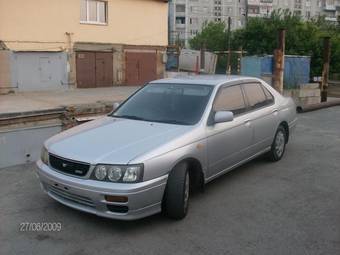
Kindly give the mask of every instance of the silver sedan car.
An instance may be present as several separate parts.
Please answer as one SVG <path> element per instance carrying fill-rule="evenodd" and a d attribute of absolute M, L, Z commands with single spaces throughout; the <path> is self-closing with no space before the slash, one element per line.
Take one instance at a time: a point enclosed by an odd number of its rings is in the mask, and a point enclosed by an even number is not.
<path fill-rule="evenodd" d="M 286 145 L 296 124 L 296 107 L 292 99 L 283 97 L 261 79 L 235 76 L 207 76 L 199 75 L 185 77 L 159 80 L 151 82 L 136 92 L 107 116 L 70 129 L 51 138 L 45 142 L 41 158 L 37 163 L 38 168 L 37 172 L 43 188 L 49 196 L 63 204 L 82 211 L 105 217 L 124 220 L 137 219 L 161 212 L 174 219 L 184 218 L 188 210 L 190 191 L 203 188 L 206 183 L 231 170 L 263 154 L 273 161 L 278 161 L 283 157 Z"/>

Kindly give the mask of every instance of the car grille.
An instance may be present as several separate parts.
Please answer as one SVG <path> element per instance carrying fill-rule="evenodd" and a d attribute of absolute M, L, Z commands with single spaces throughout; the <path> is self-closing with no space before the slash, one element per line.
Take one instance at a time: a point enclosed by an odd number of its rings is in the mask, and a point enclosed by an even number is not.
<path fill-rule="evenodd" d="M 92 207 L 96 207 L 95 206 L 93 202 L 90 198 L 83 196 L 78 195 L 70 193 L 70 192 L 62 190 L 53 186 L 49 185 L 48 190 L 49 188 L 49 192 L 56 196 L 69 201 L 77 203 L 83 205 Z"/>
<path fill-rule="evenodd" d="M 71 175 L 80 176 L 85 176 L 89 170 L 90 166 L 90 164 L 72 161 L 50 154 L 49 157 L 50 164 L 53 168 L 57 170 Z"/>

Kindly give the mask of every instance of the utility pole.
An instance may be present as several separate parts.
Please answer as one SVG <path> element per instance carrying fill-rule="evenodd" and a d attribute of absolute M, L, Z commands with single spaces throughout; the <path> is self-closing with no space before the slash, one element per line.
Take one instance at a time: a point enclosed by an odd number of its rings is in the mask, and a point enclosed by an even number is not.
<path fill-rule="evenodd" d="M 245 0 L 245 26 L 247 26 L 248 22 L 248 11 L 249 5 L 248 0 Z"/>
<path fill-rule="evenodd" d="M 240 76 L 241 73 L 241 62 L 243 55 L 243 47 L 241 47 L 243 46 L 239 47 L 238 59 L 237 72 Z"/>
<path fill-rule="evenodd" d="M 231 17 L 228 17 L 228 45 L 227 49 L 228 47 L 227 63 L 227 68 L 226 72 L 228 76 L 229 75 L 231 74 Z"/>
<path fill-rule="evenodd" d="M 195 70 L 195 74 L 199 74 L 199 64 L 200 66 L 199 61 L 199 56 L 196 56 L 196 63 Z"/>
<path fill-rule="evenodd" d="M 177 62 L 177 72 L 181 71 L 180 70 L 179 62 L 180 54 L 180 35 L 178 31 L 177 30 L 176 41 L 176 46 Z"/>
<path fill-rule="evenodd" d="M 323 66 L 322 76 L 321 87 L 321 102 L 327 102 L 328 83 L 329 77 L 330 60 L 331 52 L 331 48 L 330 37 L 325 37 L 324 40 L 324 47 Z"/>
<path fill-rule="evenodd" d="M 282 94 L 283 92 L 283 80 L 284 72 L 285 52 L 285 38 L 286 30 L 284 29 L 280 29 L 278 35 L 278 47 L 274 52 L 274 58 L 275 62 L 274 67 L 274 72 L 273 83 L 274 87 L 278 92 Z"/>
<path fill-rule="evenodd" d="M 205 58 L 206 46 L 206 42 L 203 42 L 202 47 L 201 45 L 200 56 L 200 73 L 204 73 L 205 71 Z"/>

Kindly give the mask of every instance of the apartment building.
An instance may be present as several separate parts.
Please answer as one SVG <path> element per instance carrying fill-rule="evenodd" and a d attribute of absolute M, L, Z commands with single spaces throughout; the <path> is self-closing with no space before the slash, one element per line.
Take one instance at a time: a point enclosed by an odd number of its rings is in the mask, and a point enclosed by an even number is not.
<path fill-rule="evenodd" d="M 323 0 L 321 4 L 321 7 L 323 11 L 323 15 L 325 15 L 325 19 L 329 21 L 336 22 L 338 22 L 340 19 L 340 0 Z"/>
<path fill-rule="evenodd" d="M 230 28 L 235 29 L 243 26 L 245 21 L 245 12 L 246 0 L 171 0 L 169 3 L 169 43 L 172 44 L 179 40 L 188 46 L 188 40 L 196 35 L 201 29 L 205 22 L 214 21 L 227 21 L 230 16 L 232 20 Z"/>
<path fill-rule="evenodd" d="M 320 15 L 322 11 L 322 0 L 248 0 L 248 17 L 265 17 L 271 14 L 273 10 L 285 9 L 289 9 L 293 13 L 301 15 L 303 18 L 308 19 L 312 17 Z"/>
<path fill-rule="evenodd" d="M 168 1 L 163 0 L 32 0 L 0 0 L 0 90 L 17 90 L 21 91 L 77 87 L 77 88 L 104 87 L 119 85 L 140 85 L 150 80 L 162 77 L 165 71 L 164 56 L 168 39 Z"/>
<path fill-rule="evenodd" d="M 336 10 L 335 14 L 338 26 L 340 26 L 340 0 L 335 0 L 335 6 Z"/>
<path fill-rule="evenodd" d="M 187 47 L 189 39 L 194 37 L 202 28 L 203 24 L 210 21 L 223 21 L 227 23 L 228 18 L 231 17 L 231 29 L 236 29 L 244 26 L 247 17 L 264 17 L 268 16 L 275 10 L 284 9 L 288 9 L 294 13 L 300 15 L 305 19 L 309 19 L 316 16 L 324 15 L 328 21 L 336 22 L 340 12 L 340 0 L 173 0 L 169 2 L 169 43 L 173 44 L 178 40 L 183 42 Z"/>

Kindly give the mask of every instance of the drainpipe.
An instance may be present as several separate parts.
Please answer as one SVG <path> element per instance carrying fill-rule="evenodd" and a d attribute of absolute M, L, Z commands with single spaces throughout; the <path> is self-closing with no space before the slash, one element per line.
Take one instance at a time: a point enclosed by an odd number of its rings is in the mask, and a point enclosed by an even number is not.
<path fill-rule="evenodd" d="M 75 73 L 75 69 L 73 63 L 72 64 L 74 53 L 73 48 L 73 44 L 72 39 L 73 33 L 71 32 L 65 32 L 65 34 L 67 37 L 67 51 L 68 69 L 68 81 L 67 85 L 75 85 L 76 83 L 71 74 L 73 74 Z"/>

